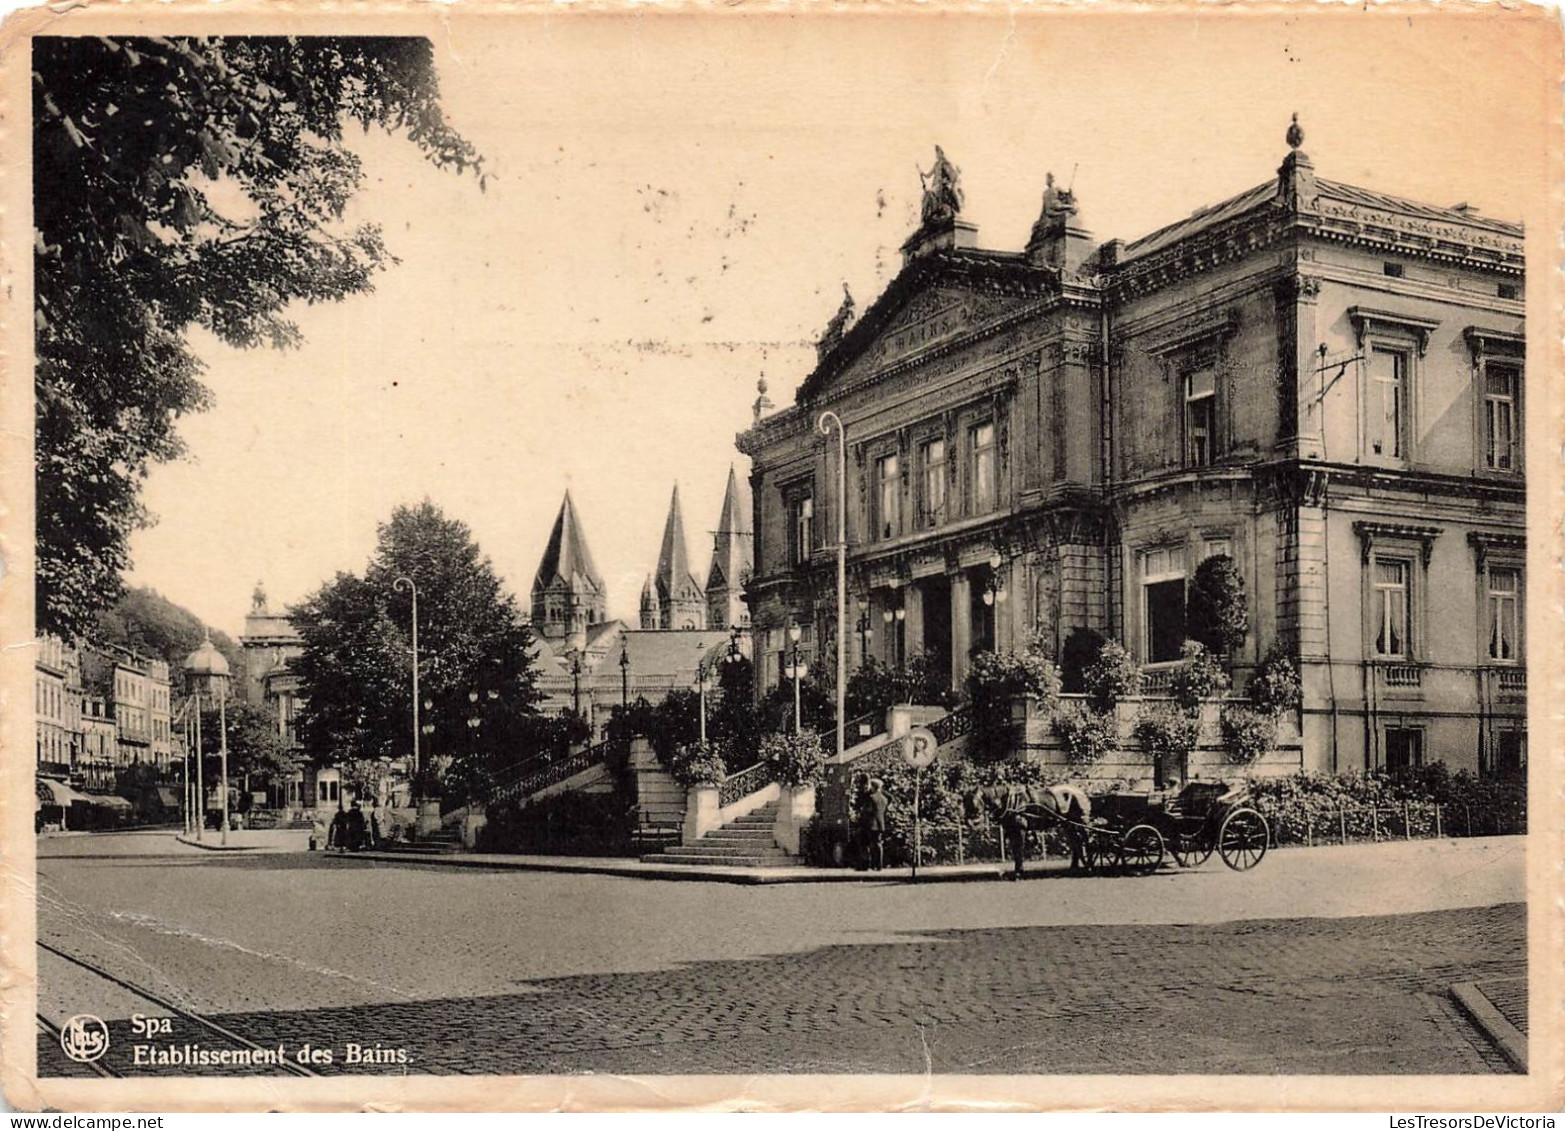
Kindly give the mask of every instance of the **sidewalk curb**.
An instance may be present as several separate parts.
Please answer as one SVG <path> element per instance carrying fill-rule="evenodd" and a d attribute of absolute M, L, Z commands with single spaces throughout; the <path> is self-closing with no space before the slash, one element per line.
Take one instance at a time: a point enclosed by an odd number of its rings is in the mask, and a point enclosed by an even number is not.
<path fill-rule="evenodd" d="M 1477 1027 L 1496 1047 L 1518 1072 L 1527 1075 L 1527 1036 L 1510 1023 L 1478 988 L 1474 983 L 1457 983 L 1450 987 L 1449 992 L 1458 1005 Z"/>
<path fill-rule="evenodd" d="M 240 844 L 228 845 L 197 840 L 181 834 L 174 837 L 177 842 L 188 846 L 208 851 L 223 852 L 246 851 L 255 851 L 263 846 L 257 845 L 246 845 Z"/>
<path fill-rule="evenodd" d="M 479 869 L 601 874 L 640 879 L 717 882 L 746 885 L 845 883 L 898 883 L 975 882 L 999 880 L 1002 874 L 995 865 L 956 865 L 952 871 L 923 869 L 915 880 L 906 868 L 890 869 L 880 872 L 802 867 L 748 868 L 610 861 L 602 858 L 558 858 L 477 856 L 470 854 L 433 854 L 358 852 L 341 857 L 380 863 L 395 863 Z M 1053 869 L 1036 867 L 1028 872 L 1028 878 L 1049 874 Z"/>

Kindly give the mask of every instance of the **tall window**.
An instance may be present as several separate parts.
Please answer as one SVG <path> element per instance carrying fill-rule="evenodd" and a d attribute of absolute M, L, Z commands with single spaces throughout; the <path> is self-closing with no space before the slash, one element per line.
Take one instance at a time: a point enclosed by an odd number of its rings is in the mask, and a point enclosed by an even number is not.
<path fill-rule="evenodd" d="M 994 510 L 997 502 L 997 458 L 995 440 L 995 425 L 991 422 L 978 425 L 971 430 L 972 486 L 973 514 L 983 514 Z"/>
<path fill-rule="evenodd" d="M 887 539 L 894 537 L 899 531 L 900 463 L 897 454 L 893 453 L 881 457 L 875 461 L 877 517 L 876 527 L 880 538 Z"/>
<path fill-rule="evenodd" d="M 1507 471 L 1514 470 L 1517 465 L 1518 424 L 1517 401 L 1520 374 L 1517 368 L 1489 363 L 1484 366 L 1484 419 L 1486 454 L 1485 459 L 1487 469 Z"/>
<path fill-rule="evenodd" d="M 1372 624 L 1375 628 L 1374 653 L 1378 658 L 1405 659 L 1409 656 L 1408 624 L 1409 620 L 1409 581 L 1411 573 L 1411 562 L 1399 559 L 1375 558 L 1374 563 Z"/>
<path fill-rule="evenodd" d="M 946 514 L 947 482 L 947 467 L 946 444 L 944 439 L 932 439 L 923 444 L 921 450 L 922 479 L 920 497 L 920 518 L 923 525 L 934 526 L 944 521 Z"/>
<path fill-rule="evenodd" d="M 1387 728 L 1385 732 L 1385 769 L 1393 773 L 1423 766 L 1423 730 L 1414 728 Z"/>
<path fill-rule="evenodd" d="M 1184 552 L 1181 547 L 1146 551 L 1142 557 L 1143 617 L 1145 662 L 1152 663 L 1176 661 L 1180 658 L 1185 632 L 1185 577 Z"/>
<path fill-rule="evenodd" d="M 1407 459 L 1408 393 L 1408 355 L 1405 351 L 1376 347 L 1371 350 L 1369 361 L 1369 381 L 1366 395 L 1365 438 L 1367 455 L 1383 459 Z"/>
<path fill-rule="evenodd" d="M 1186 464 L 1193 467 L 1207 466 L 1213 461 L 1215 438 L 1215 371 L 1210 365 L 1185 374 L 1184 382 L 1185 412 Z"/>
<path fill-rule="evenodd" d="M 1490 568 L 1487 572 L 1487 614 L 1488 634 L 1487 649 L 1489 658 L 1494 661 L 1511 662 L 1518 660 L 1520 655 L 1520 571 L 1512 568 Z"/>
<path fill-rule="evenodd" d="M 793 494 L 789 501 L 788 553 L 790 564 L 801 564 L 807 561 L 813 544 L 813 496 L 807 490 Z"/>

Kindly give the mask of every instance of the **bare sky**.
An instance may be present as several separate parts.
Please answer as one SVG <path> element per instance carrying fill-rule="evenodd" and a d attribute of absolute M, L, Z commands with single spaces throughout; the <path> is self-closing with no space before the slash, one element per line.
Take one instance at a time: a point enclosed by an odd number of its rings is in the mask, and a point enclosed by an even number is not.
<path fill-rule="evenodd" d="M 133 584 L 151 585 L 221 629 L 237 632 L 258 578 L 278 604 L 298 601 L 339 569 L 359 571 L 392 507 L 427 496 L 469 525 L 523 604 L 563 491 L 571 488 L 616 616 L 635 618 L 641 582 L 654 565 L 671 486 L 680 481 L 693 564 L 704 575 L 728 464 L 748 472 L 731 439 L 750 422 L 756 377 L 764 370 L 779 405 L 790 400 L 847 280 L 863 310 L 894 275 L 936 141 L 962 170 L 967 210 L 985 247 L 1020 248 L 1037 214 L 1046 170 L 1074 185 L 1084 223 L 1099 238 L 1131 238 L 1274 176 L 1290 112 L 1298 111 L 1319 174 L 1448 206 L 1465 199 L 1487 214 L 1518 220 L 1544 172 L 1540 127 L 1546 93 L 1514 82 L 1516 42 L 1500 12 L 1420 18 L 1353 11 L 1293 16 L 912 15 L 890 18 L 537 15 L 477 18 L 454 11 L 431 23 L 449 116 L 486 156 L 495 177 L 488 190 L 428 166 L 407 142 L 372 133 L 355 139 L 370 175 L 355 215 L 380 222 L 401 263 L 379 279 L 376 293 L 298 312 L 307 344 L 292 352 L 238 352 L 199 337 L 216 407 L 181 424 L 193 458 L 154 470 L 145 497 L 161 521 L 135 537 Z"/>

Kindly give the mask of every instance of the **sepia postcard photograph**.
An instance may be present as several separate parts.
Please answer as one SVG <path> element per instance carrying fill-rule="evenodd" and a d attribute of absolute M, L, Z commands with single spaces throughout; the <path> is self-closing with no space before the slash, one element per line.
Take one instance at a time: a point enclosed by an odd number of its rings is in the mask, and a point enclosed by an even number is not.
<path fill-rule="evenodd" d="M 1526 6 L 363 5 L 127 4 L 18 11 L 0 49 L 3 477 L 4 1098 L 18 1110 L 1559 1110 L 1565 1096 L 1560 1040 L 1560 20 Z"/>

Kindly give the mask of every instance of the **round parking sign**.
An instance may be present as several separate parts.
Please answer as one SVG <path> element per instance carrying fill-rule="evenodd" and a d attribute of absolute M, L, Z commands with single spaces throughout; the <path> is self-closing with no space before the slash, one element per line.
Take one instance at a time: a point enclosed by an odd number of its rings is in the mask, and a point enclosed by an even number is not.
<path fill-rule="evenodd" d="M 903 759 L 909 766 L 919 769 L 926 768 L 935 761 L 938 745 L 936 738 L 926 727 L 913 727 L 903 740 Z"/>

